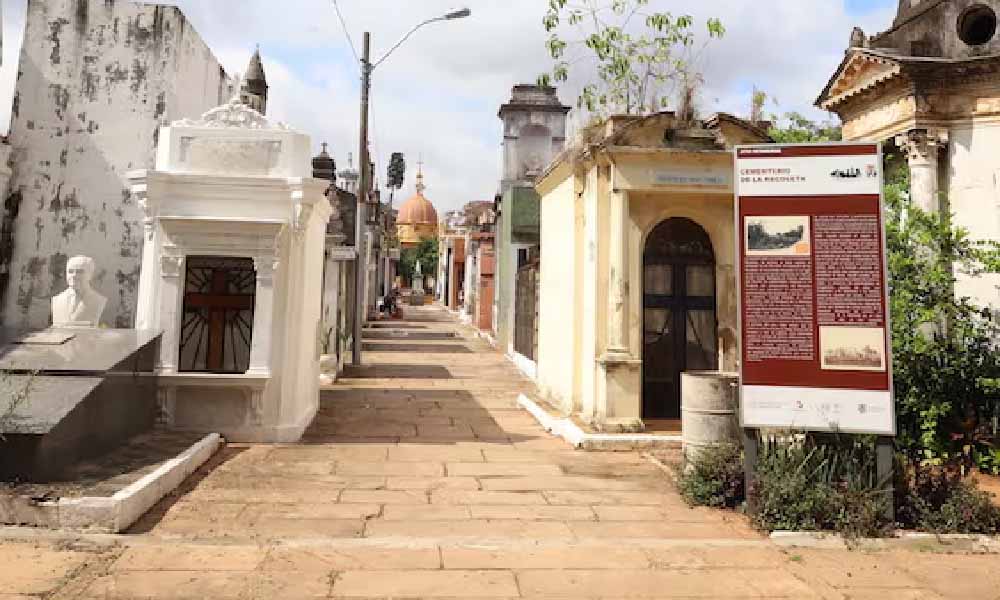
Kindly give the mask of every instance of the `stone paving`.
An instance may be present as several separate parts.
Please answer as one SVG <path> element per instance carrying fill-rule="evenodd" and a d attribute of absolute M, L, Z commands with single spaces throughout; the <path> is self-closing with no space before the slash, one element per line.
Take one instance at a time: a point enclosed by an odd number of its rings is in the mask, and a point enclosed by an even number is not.
<path fill-rule="evenodd" d="M 0 546 L 0 599 L 21 598 L 906 598 L 1000 598 L 1000 556 L 948 556 L 926 552 L 867 553 L 824 550 L 783 550 L 750 529 L 739 515 L 685 507 L 663 472 L 639 453 L 582 453 L 545 434 L 515 403 L 517 395 L 532 388 L 503 357 L 436 308 L 409 309 L 407 323 L 373 329 L 365 340 L 367 367 L 354 370 L 323 394 L 321 411 L 301 445 L 230 445 L 137 524 L 127 536 L 86 536 L 69 543 L 9 530 Z"/>

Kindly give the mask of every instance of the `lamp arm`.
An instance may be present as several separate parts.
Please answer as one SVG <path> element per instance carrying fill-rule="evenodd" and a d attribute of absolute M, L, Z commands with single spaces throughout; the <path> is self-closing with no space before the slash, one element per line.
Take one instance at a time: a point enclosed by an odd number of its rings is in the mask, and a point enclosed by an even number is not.
<path fill-rule="evenodd" d="M 373 70 L 386 60 L 390 54 L 396 50 L 400 46 L 419 29 L 424 26 L 439 21 L 446 20 L 446 17 L 438 17 L 429 19 L 415 26 L 407 33 L 394 45 L 378 60 L 369 68 Z"/>

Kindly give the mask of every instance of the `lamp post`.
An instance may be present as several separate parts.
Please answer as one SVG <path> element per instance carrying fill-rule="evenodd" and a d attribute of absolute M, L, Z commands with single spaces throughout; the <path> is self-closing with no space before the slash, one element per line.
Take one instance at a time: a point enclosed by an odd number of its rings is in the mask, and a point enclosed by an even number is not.
<path fill-rule="evenodd" d="M 369 102 L 371 73 L 415 32 L 422 27 L 434 22 L 464 18 L 472 15 L 468 7 L 419 23 L 408 32 L 378 60 L 372 63 L 370 56 L 370 32 L 365 32 L 363 38 L 363 52 L 361 60 L 362 85 L 361 94 L 360 139 L 360 176 L 357 194 L 357 209 L 355 242 L 357 253 L 355 273 L 355 308 L 353 318 L 353 333 L 352 364 L 360 367 L 362 363 L 362 328 L 367 308 L 365 300 L 365 290 L 367 283 L 367 244 L 363 243 L 367 219 L 365 214 L 373 175 L 369 169 L 368 130 Z"/>

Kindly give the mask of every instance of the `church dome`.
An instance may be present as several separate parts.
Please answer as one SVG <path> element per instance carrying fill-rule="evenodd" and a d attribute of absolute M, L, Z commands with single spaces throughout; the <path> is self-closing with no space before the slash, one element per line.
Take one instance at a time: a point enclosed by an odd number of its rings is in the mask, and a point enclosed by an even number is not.
<path fill-rule="evenodd" d="M 422 173 L 417 173 L 416 194 L 402 204 L 399 210 L 397 221 L 398 224 L 431 224 L 436 225 L 438 222 L 438 215 L 432 203 L 423 195 L 424 187 Z"/>

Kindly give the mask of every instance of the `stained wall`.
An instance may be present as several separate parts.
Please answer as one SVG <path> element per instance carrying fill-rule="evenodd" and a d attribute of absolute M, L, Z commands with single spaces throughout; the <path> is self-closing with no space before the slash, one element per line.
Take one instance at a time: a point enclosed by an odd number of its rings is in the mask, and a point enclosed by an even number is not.
<path fill-rule="evenodd" d="M 48 298 L 65 288 L 63 274 L 67 258 L 76 254 L 91 255 L 97 262 L 94 287 L 110 300 L 103 319 L 112 327 L 133 327 L 142 243 L 141 210 L 129 195 L 125 174 L 130 170 L 153 167 L 159 125 L 178 119 L 195 117 L 231 96 L 230 81 L 214 55 L 179 8 L 101 0 L 29 0 L 9 137 L 13 151 L 11 192 L 19 194 L 19 206 L 14 224 L 10 276 L 2 301 L 3 324 L 15 326 L 43 326 L 49 322 Z"/>

